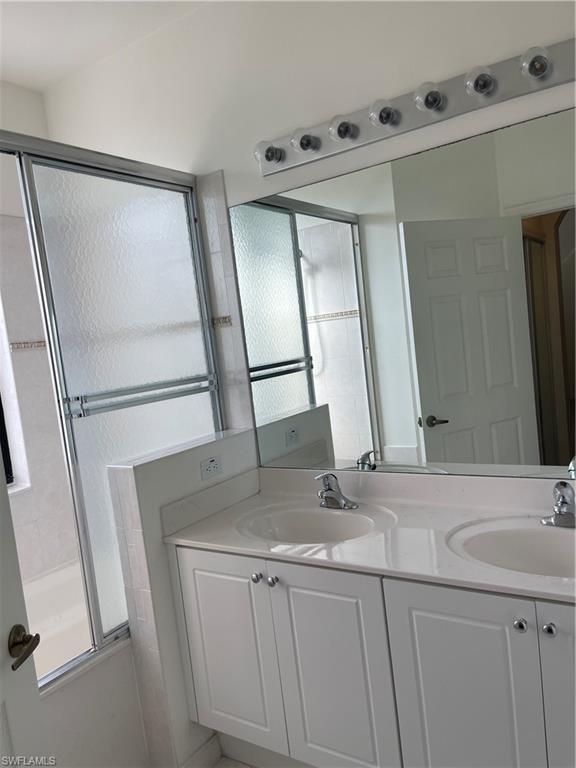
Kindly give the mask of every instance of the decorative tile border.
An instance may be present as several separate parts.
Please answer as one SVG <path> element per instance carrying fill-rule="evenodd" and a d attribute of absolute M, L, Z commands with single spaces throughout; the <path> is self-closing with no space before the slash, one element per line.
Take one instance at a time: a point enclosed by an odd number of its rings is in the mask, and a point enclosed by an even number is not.
<path fill-rule="evenodd" d="M 11 342 L 9 346 L 11 351 L 25 350 L 32 349 L 46 349 L 46 342 L 43 340 L 38 340 L 36 341 L 31 341 Z"/>
<path fill-rule="evenodd" d="M 328 321 L 354 317 L 359 317 L 359 310 L 349 310 L 338 312 L 307 316 L 306 320 L 309 323 Z"/>
<path fill-rule="evenodd" d="M 212 323 L 214 328 L 230 327 L 232 326 L 232 319 L 230 315 L 225 315 L 227 316 L 223 316 L 217 317 L 212 319 Z"/>

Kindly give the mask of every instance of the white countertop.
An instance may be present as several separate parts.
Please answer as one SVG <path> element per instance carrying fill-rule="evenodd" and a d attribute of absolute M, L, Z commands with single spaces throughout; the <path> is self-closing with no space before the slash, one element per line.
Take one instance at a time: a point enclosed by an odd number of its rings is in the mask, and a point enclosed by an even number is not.
<path fill-rule="evenodd" d="M 287 544 L 257 538 L 241 531 L 242 522 L 257 510 L 265 508 L 269 511 L 295 506 L 301 508 L 316 509 L 317 500 L 308 494 L 272 493 L 267 489 L 166 537 L 164 541 L 170 544 L 249 556 L 272 560 L 279 560 L 456 586 L 570 603 L 575 603 L 575 579 L 552 577 L 519 572 L 481 563 L 457 554 L 447 545 L 447 533 L 468 523 L 514 517 L 538 521 L 542 514 L 535 515 L 533 510 L 466 507 L 386 499 L 384 505 L 380 499 L 364 497 L 357 512 L 372 517 L 376 525 L 375 530 L 359 538 L 331 544 Z M 573 530 L 543 529 L 543 534 L 575 536 Z"/>

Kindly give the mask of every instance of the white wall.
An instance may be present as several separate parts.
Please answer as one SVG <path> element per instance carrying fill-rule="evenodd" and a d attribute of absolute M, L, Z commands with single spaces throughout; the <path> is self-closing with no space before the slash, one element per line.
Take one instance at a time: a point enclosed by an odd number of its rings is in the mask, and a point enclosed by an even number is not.
<path fill-rule="evenodd" d="M 39 93 L 4 81 L 0 81 L 0 129 L 28 134 L 44 138 L 48 137 L 47 124 L 43 96 Z"/>
<path fill-rule="evenodd" d="M 48 754 L 55 755 L 59 768 L 144 768 L 149 764 L 143 729 L 141 712 L 137 692 L 132 648 L 131 643 L 126 643 L 123 647 L 83 670 L 42 697 L 40 705 L 40 715 L 47 733 Z"/>
<path fill-rule="evenodd" d="M 575 116 L 574 111 L 567 111 L 495 133 L 494 139 L 501 209 L 503 215 L 513 215 L 517 213 L 528 216 L 575 205 Z"/>
<path fill-rule="evenodd" d="M 574 28 L 574 5 L 566 2 L 383 2 L 362 3 L 348 2 L 226 2 L 201 4 L 193 13 L 49 88 L 46 97 L 49 131 L 53 139 L 199 173 L 224 168 L 231 205 L 390 158 L 390 153 L 420 142 L 441 143 L 461 128 L 470 132 L 486 130 L 498 120 L 512 122 L 526 114 L 543 113 L 554 98 L 543 92 L 518 103 L 500 106 L 422 131 L 423 137 L 405 136 L 261 181 L 251 153 L 258 140 L 280 136 L 299 126 L 318 123 L 336 114 L 357 109 L 381 96 L 393 96 L 412 89 L 426 79 L 444 79 L 477 65 L 516 55 L 531 45 L 544 45 L 570 37 Z M 574 100 L 570 86 L 562 91 L 564 101 Z"/>
<path fill-rule="evenodd" d="M 479 137 L 414 156 L 400 159 L 392 163 L 393 185 L 397 222 L 425 220 L 496 217 L 500 215 L 499 195 L 493 134 L 487 134 Z"/>

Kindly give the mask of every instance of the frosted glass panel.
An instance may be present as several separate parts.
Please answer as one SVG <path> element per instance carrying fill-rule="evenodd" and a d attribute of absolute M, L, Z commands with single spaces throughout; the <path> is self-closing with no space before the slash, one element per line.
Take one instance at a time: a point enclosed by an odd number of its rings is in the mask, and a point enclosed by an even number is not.
<path fill-rule="evenodd" d="M 120 559 L 106 469 L 107 465 L 155 451 L 188 442 L 193 439 L 214 432 L 210 394 L 206 393 L 113 411 L 75 420 L 74 429 L 90 537 L 94 556 L 97 586 L 100 597 L 103 627 L 106 633 L 126 620 L 126 608 Z"/>
<path fill-rule="evenodd" d="M 290 215 L 276 210 L 246 205 L 231 208 L 231 219 L 249 362 L 251 367 L 302 357 L 304 353 Z"/>
<path fill-rule="evenodd" d="M 69 395 L 77 395 L 206 373 L 207 366 L 190 239 L 185 195 L 180 192 L 35 164 L 34 172 Z"/>
<path fill-rule="evenodd" d="M 256 422 L 257 426 L 272 420 L 278 419 L 287 413 L 302 408 L 306 408 L 309 404 L 309 392 L 306 372 L 299 372 L 278 377 L 252 382 L 252 390 Z"/>

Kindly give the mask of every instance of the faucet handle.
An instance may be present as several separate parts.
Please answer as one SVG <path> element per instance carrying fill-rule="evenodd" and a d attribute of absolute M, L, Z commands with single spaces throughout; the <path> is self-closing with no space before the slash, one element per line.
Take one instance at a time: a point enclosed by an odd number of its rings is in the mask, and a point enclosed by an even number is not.
<path fill-rule="evenodd" d="M 321 480 L 323 484 L 323 488 L 326 490 L 339 490 L 339 484 L 337 476 L 331 472 L 326 472 L 318 475 L 313 478 L 318 481 Z"/>

